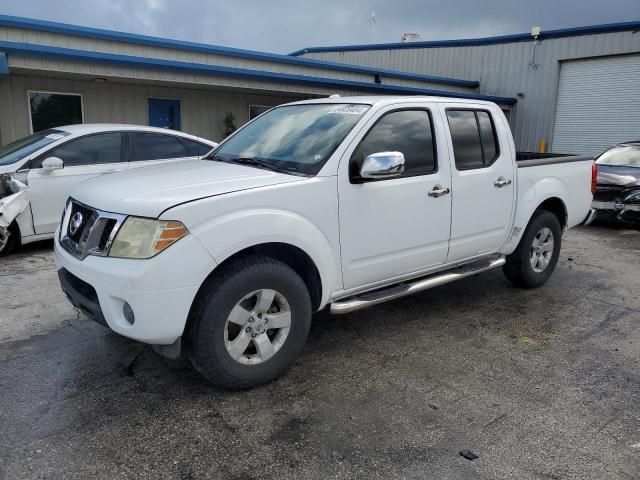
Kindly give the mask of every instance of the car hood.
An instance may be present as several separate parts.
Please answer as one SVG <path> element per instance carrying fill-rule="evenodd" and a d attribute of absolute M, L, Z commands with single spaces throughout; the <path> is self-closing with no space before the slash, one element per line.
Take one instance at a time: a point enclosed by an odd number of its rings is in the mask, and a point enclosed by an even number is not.
<path fill-rule="evenodd" d="M 13 173 L 14 173 L 22 166 L 23 162 L 22 160 L 6 165 L 0 165 L 0 175 L 4 174 Z"/>
<path fill-rule="evenodd" d="M 156 218 L 167 209 L 180 204 L 200 199 L 243 190 L 303 180 L 303 177 L 284 174 L 252 167 L 207 160 L 194 160 L 183 162 L 174 162 L 161 165 L 145 167 L 93 179 L 83 183 L 71 192 L 71 197 L 89 206 L 109 212 Z"/>
<path fill-rule="evenodd" d="M 599 164 L 597 166 L 598 171 L 597 180 L 598 185 L 611 185 L 620 186 L 626 188 L 632 188 L 640 185 L 640 168 L 636 167 L 617 166 L 613 165 Z"/>

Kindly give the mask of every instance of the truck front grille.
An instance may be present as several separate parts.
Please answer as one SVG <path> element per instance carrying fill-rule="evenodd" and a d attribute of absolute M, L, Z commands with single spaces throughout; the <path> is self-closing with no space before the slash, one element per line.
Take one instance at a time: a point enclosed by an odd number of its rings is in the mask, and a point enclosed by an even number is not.
<path fill-rule="evenodd" d="M 81 260 L 89 255 L 106 256 L 118 230 L 127 216 L 103 211 L 90 207 L 70 198 L 65 208 L 60 229 L 60 243 L 65 250 Z"/>

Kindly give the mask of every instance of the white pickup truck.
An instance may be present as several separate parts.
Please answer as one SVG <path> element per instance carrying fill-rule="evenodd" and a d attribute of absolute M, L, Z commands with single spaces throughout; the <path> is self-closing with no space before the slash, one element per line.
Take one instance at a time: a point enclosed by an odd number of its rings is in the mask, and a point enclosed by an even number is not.
<path fill-rule="evenodd" d="M 499 107 L 489 102 L 435 97 L 353 97 L 304 101 L 276 107 L 250 122 L 218 146 L 205 159 L 141 169 L 86 182 L 71 194 L 54 244 L 61 284 L 70 301 L 86 314 L 119 334 L 153 345 L 162 354 L 175 357 L 184 351 L 198 370 L 210 381 L 225 388 L 247 388 L 268 382 L 284 372 L 300 352 L 307 337 L 313 312 L 329 307 L 332 313 L 346 313 L 502 266 L 508 279 L 523 287 L 539 287 L 550 277 L 557 263 L 563 230 L 588 220 L 595 176 L 592 158 L 564 157 L 518 161 L 507 121 Z"/>

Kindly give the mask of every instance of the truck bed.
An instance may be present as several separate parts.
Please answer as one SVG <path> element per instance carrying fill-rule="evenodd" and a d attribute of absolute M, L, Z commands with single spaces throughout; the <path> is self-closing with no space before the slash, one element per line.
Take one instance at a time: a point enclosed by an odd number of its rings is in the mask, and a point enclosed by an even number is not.
<path fill-rule="evenodd" d="M 523 201 L 520 206 L 527 206 L 529 199 L 535 198 L 546 189 L 546 196 L 563 198 L 572 200 L 565 203 L 568 228 L 583 222 L 591 204 L 592 199 L 591 184 L 593 157 L 572 155 L 534 154 L 542 158 L 531 158 L 517 161 L 518 171 L 518 195 Z M 532 212 L 527 212 L 520 220 L 519 226 L 526 226 Z"/>

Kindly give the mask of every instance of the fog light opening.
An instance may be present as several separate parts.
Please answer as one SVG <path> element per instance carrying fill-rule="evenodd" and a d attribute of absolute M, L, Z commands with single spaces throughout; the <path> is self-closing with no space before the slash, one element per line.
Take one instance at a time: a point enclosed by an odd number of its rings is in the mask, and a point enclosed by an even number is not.
<path fill-rule="evenodd" d="M 130 305 L 126 302 L 124 302 L 123 309 L 123 314 L 126 321 L 131 325 L 133 325 L 135 321 L 135 316 L 133 311 Z"/>

